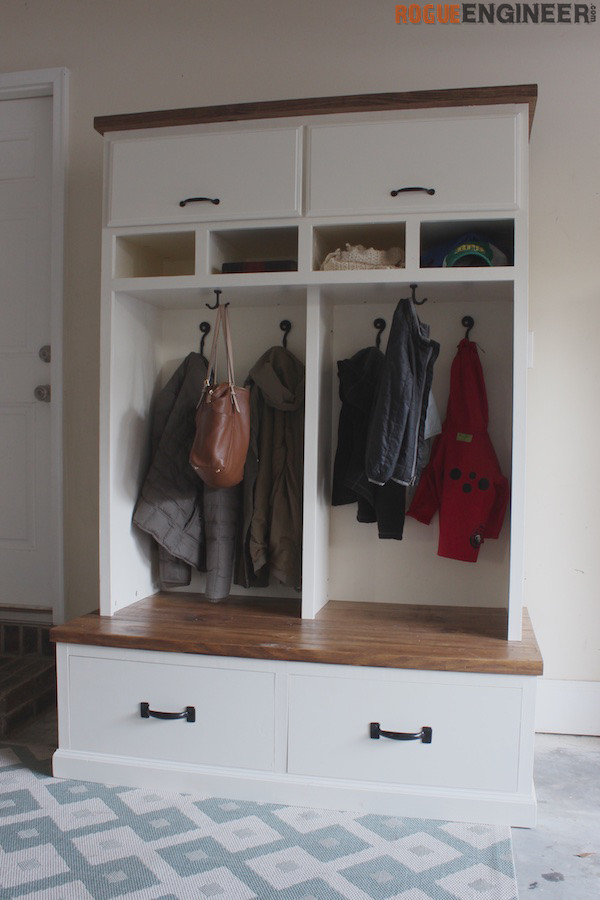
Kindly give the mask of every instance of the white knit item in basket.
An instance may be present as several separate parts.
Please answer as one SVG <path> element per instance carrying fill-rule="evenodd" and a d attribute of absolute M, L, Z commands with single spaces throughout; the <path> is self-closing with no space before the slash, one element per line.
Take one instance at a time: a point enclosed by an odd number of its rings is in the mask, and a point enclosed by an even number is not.
<path fill-rule="evenodd" d="M 404 263 L 404 253 L 401 248 L 394 247 L 387 250 L 379 250 L 372 247 L 367 249 L 362 245 L 353 245 L 346 243 L 346 251 L 339 248 L 327 255 L 321 266 L 321 270 L 377 269 L 403 267 Z"/>

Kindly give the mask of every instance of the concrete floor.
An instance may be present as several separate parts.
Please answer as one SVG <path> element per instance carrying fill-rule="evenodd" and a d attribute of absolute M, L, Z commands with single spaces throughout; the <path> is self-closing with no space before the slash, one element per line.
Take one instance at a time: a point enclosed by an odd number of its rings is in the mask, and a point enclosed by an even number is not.
<path fill-rule="evenodd" d="M 535 829 L 512 829 L 513 847 L 520 899 L 552 898 L 556 900 L 600 900 L 600 738 L 537 734 L 535 749 L 535 780 L 538 803 L 538 822 Z"/>
<path fill-rule="evenodd" d="M 537 734 L 536 739 L 535 764 L 535 778 L 538 801 L 538 822 L 535 829 L 512 829 L 513 846 L 520 900 L 600 900 L 600 738 Z M 35 722 L 17 730 L 4 740 L 9 742 L 55 748 L 57 744 L 56 713 L 51 708 Z"/>

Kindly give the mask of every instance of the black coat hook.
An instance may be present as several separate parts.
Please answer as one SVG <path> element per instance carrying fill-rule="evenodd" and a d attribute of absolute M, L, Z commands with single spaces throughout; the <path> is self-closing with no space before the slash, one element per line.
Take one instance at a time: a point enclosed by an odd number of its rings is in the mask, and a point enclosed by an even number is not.
<path fill-rule="evenodd" d="M 283 347 L 287 349 L 287 337 L 291 329 L 292 325 L 289 320 L 282 320 L 280 323 L 280 328 L 284 333 L 283 339 L 282 341 Z"/>
<path fill-rule="evenodd" d="M 216 296 L 216 302 L 212 305 L 208 303 L 206 303 L 206 307 L 212 310 L 213 310 L 217 309 L 220 305 L 220 294 L 223 292 L 219 289 L 214 289 L 214 293 Z"/>
<path fill-rule="evenodd" d="M 202 334 L 199 351 L 200 355 L 204 356 L 204 345 L 206 337 L 211 330 L 211 326 L 209 322 L 205 321 L 199 325 L 199 329 Z"/>
<path fill-rule="evenodd" d="M 469 341 L 469 336 L 470 332 L 474 325 L 474 319 L 470 316 L 464 316 L 461 321 L 462 326 L 466 328 L 465 339 Z"/>
<path fill-rule="evenodd" d="M 382 318 L 376 318 L 373 323 L 373 326 L 377 329 L 376 346 L 378 348 L 380 348 L 381 338 L 381 333 L 385 330 L 386 326 L 386 321 Z"/>
<path fill-rule="evenodd" d="M 410 284 L 410 288 L 412 292 L 412 298 L 411 296 L 412 302 L 416 305 L 422 305 L 427 302 L 427 298 L 423 298 L 422 300 L 416 300 L 416 290 L 418 286 L 417 284 Z"/>

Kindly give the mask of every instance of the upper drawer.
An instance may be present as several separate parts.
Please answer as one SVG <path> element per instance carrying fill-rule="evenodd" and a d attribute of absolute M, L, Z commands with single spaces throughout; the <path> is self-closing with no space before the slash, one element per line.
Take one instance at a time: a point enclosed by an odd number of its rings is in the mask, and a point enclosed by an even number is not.
<path fill-rule="evenodd" d="M 110 143 L 107 225 L 190 222 L 194 221 L 295 216 L 300 213 L 301 146 L 301 128 L 283 128 L 260 130 L 213 132 L 195 134 L 116 139 Z M 218 205 L 205 200 L 179 205 L 182 201 L 199 197 L 219 199 Z"/>
<path fill-rule="evenodd" d="M 457 118 L 318 126 L 309 128 L 308 212 L 312 215 L 476 210 L 513 209 L 519 204 L 519 184 L 517 164 L 517 117 L 508 115 L 472 118 Z M 424 188 L 436 192 L 402 191 L 395 196 L 390 193 L 405 188 Z"/>
<path fill-rule="evenodd" d="M 72 655 L 69 662 L 69 686 L 72 708 L 78 712 L 70 719 L 70 745 L 72 749 L 131 757 L 220 766 L 267 770 L 273 769 L 274 747 L 274 675 L 270 672 L 243 669 L 222 668 L 208 663 L 199 666 L 194 658 L 190 665 L 136 660 Z M 142 718 L 140 705 L 146 701 L 154 712 L 180 713 L 190 706 L 195 708 L 195 722 L 178 719 L 171 721 L 153 717 Z"/>

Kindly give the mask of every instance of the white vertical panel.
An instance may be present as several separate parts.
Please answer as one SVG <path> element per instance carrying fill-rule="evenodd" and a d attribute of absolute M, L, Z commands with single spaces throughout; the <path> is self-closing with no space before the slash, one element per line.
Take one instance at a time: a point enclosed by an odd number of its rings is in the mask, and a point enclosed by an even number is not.
<path fill-rule="evenodd" d="M 508 640 L 522 640 L 522 613 L 524 602 L 525 509 L 527 384 L 528 352 L 528 209 L 527 205 L 528 187 L 528 114 L 523 111 L 517 115 L 518 140 L 516 146 L 519 156 L 517 170 L 520 174 L 520 195 L 522 199 L 522 209 L 515 217 L 515 258 L 513 361 L 513 421 L 512 444 L 511 515 L 511 537 Z"/>
<path fill-rule="evenodd" d="M 331 363 L 328 357 L 330 350 L 331 310 L 325 306 L 318 288 L 309 288 L 307 294 L 306 366 L 304 496 L 303 547 L 303 587 L 302 618 L 314 618 L 318 612 L 327 602 L 329 513 L 330 501 L 330 468 L 329 435 L 331 416 Z"/>

